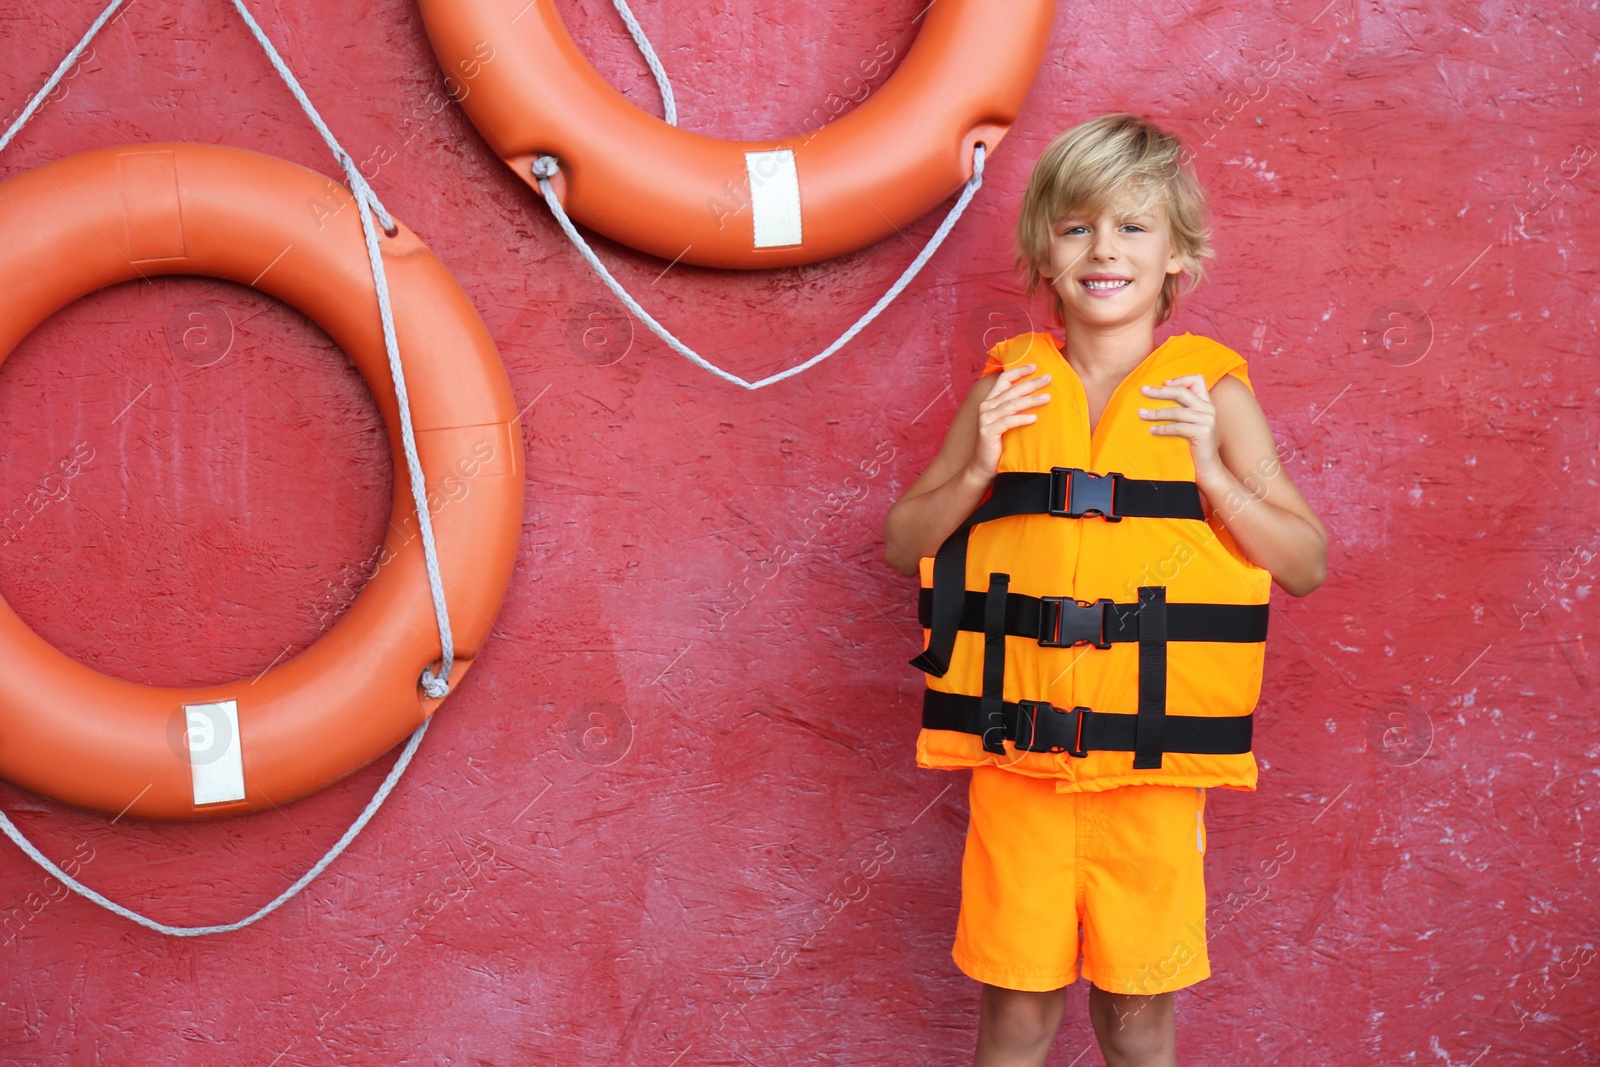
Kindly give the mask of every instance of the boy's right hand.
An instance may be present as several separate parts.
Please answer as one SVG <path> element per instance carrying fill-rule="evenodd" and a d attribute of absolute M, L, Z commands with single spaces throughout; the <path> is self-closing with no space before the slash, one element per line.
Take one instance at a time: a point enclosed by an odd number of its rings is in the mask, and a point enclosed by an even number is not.
<path fill-rule="evenodd" d="M 1037 421 L 1037 416 L 1024 410 L 1047 403 L 1050 399 L 1048 392 L 1030 396 L 1052 378 L 1048 373 L 1022 381 L 1017 380 L 1036 369 L 1037 364 L 1029 363 L 1010 368 L 998 374 L 990 391 L 979 405 L 977 420 L 977 434 L 968 468 L 977 477 L 986 481 L 995 477 L 1002 450 L 1001 437 L 1006 430 Z"/>

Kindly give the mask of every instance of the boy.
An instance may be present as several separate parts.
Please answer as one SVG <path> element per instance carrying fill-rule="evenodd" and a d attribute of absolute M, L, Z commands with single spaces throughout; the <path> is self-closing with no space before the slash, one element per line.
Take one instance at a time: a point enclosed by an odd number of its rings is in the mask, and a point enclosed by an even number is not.
<path fill-rule="evenodd" d="M 954 961 L 983 985 L 975 1065 L 1042 1065 L 1061 1020 L 1066 985 L 1088 977 L 1090 1018 L 1108 1067 L 1175 1065 L 1172 992 L 1210 976 L 1204 936 L 1203 811 L 1206 787 L 1256 788 L 1250 732 L 1260 682 L 1271 581 L 1302 597 L 1325 581 L 1326 532 L 1283 470 L 1241 357 L 1211 339 L 1185 332 L 1153 348 L 1153 330 L 1170 316 L 1182 272 L 1199 282 L 1209 250 L 1201 192 L 1174 137 L 1132 114 L 1112 114 L 1082 124 L 1059 136 L 1037 160 L 1022 206 L 1016 237 L 1029 295 L 1044 283 L 1066 339 L 1035 331 L 996 344 L 930 467 L 891 508 L 885 522 L 885 560 L 902 575 L 922 574 L 920 609 L 929 645 L 912 663 L 928 673 L 917 765 L 973 771 Z"/>

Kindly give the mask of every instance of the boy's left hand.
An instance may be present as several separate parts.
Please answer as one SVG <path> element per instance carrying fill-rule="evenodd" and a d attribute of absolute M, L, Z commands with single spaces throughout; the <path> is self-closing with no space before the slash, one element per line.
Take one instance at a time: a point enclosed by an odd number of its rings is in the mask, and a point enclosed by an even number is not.
<path fill-rule="evenodd" d="M 1154 409 L 1142 408 L 1138 411 L 1140 418 L 1160 423 L 1151 427 L 1151 434 L 1179 436 L 1188 438 L 1193 456 L 1197 482 L 1204 482 L 1225 469 L 1221 461 L 1215 423 L 1216 410 L 1201 375 L 1188 375 L 1166 380 L 1161 387 L 1143 386 L 1142 391 L 1148 399 L 1175 399 L 1179 405 Z"/>

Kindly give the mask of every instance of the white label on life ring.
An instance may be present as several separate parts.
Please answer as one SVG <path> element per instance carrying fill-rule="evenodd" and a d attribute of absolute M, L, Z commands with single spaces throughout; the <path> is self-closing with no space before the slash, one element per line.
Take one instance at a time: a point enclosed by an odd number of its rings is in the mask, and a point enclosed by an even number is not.
<path fill-rule="evenodd" d="M 755 248 L 801 245 L 801 209 L 799 185 L 793 150 L 781 149 L 771 151 L 745 152 L 745 158 L 751 196 Z"/>
<path fill-rule="evenodd" d="M 245 794 L 236 701 L 228 700 L 214 703 L 184 705 L 187 726 L 186 739 L 188 761 L 191 767 L 194 804 L 199 805 L 244 800 Z"/>
<path fill-rule="evenodd" d="M 122 152 L 118 156 L 118 172 L 123 201 L 126 232 L 126 256 L 134 262 L 185 257 L 186 253 L 179 180 L 176 172 L 175 153 L 170 150 Z M 111 234 L 108 239 L 114 241 L 121 235 Z"/>

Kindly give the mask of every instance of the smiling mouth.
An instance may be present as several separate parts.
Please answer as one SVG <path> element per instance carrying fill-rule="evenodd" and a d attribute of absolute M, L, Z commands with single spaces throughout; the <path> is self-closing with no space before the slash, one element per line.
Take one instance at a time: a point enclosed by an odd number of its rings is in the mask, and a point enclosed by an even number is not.
<path fill-rule="evenodd" d="M 1115 291 L 1131 285 L 1131 280 L 1123 279 L 1118 281 L 1100 280 L 1085 280 L 1081 282 L 1084 287 L 1092 291 Z"/>

